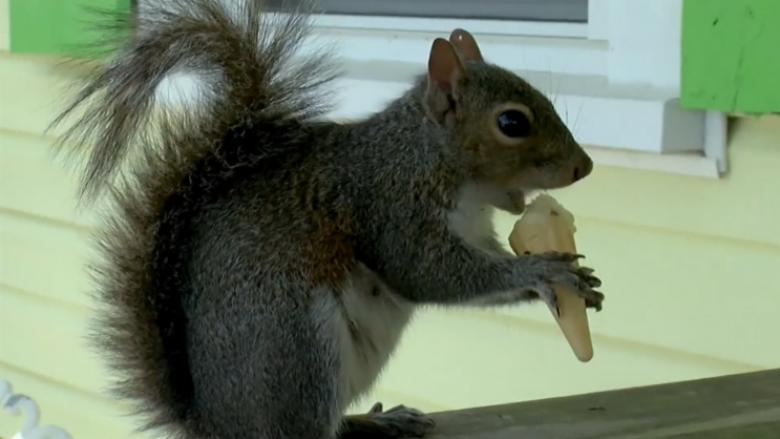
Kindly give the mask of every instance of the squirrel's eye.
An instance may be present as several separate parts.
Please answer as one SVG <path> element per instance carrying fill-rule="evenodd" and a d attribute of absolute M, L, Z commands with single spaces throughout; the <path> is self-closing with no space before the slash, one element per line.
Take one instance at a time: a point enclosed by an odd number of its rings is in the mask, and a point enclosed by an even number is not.
<path fill-rule="evenodd" d="M 531 124 L 527 116 L 522 111 L 516 110 L 508 110 L 499 114 L 497 122 L 499 128 L 504 135 L 510 138 L 524 138 L 530 136 Z"/>

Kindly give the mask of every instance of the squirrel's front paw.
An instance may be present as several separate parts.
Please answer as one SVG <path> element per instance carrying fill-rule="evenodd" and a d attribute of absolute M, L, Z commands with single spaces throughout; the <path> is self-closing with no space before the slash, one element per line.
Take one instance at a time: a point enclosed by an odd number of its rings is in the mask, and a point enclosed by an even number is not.
<path fill-rule="evenodd" d="M 537 292 L 542 299 L 552 306 L 557 306 L 557 300 L 552 285 L 557 283 L 563 285 L 584 299 L 587 307 L 595 309 L 599 312 L 602 308 L 602 303 L 605 295 L 593 289 L 601 286 L 601 281 L 593 274 L 594 270 L 587 267 L 576 267 L 572 263 L 584 256 L 570 253 L 554 252 L 549 252 L 533 256 L 542 260 L 542 270 L 545 281 L 537 287 Z"/>

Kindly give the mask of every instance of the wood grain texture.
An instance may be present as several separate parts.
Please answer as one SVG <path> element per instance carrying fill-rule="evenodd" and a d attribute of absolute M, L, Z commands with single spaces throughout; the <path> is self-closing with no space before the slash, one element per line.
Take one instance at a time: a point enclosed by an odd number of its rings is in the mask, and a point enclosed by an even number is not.
<path fill-rule="evenodd" d="M 780 369 L 766 371 L 584 395 L 438 413 L 433 415 L 438 425 L 437 431 L 429 439 L 563 439 L 777 439 L 780 435 Z"/>

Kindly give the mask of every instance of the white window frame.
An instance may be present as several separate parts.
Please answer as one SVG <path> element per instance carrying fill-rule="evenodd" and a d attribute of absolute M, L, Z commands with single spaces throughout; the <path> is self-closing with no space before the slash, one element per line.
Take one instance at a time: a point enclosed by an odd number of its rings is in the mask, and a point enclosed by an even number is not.
<path fill-rule="evenodd" d="M 344 63 L 346 74 L 339 84 L 339 104 L 331 117 L 349 120 L 376 111 L 407 88 L 411 75 L 423 72 L 433 38 L 447 36 L 453 28 L 463 27 L 475 35 L 486 59 L 517 72 L 550 96 L 575 135 L 592 153 L 597 162 L 607 165 L 640 168 L 717 178 L 725 170 L 726 116 L 721 113 L 679 109 L 680 47 L 682 0 L 589 0 L 588 23 L 570 23 L 443 19 L 372 16 L 322 15 L 315 20 L 316 44 L 334 44 Z"/>
<path fill-rule="evenodd" d="M 358 118 L 376 111 L 408 89 L 411 77 L 424 72 L 433 38 L 448 36 L 452 29 L 462 27 L 474 34 L 486 59 L 516 72 L 549 96 L 577 139 L 585 146 L 597 164 L 645 169 L 717 179 L 726 171 L 726 140 L 727 118 L 724 113 L 683 109 L 679 108 L 680 48 L 682 0 L 589 0 L 588 24 L 567 23 L 416 18 L 377 16 L 322 15 L 315 17 L 315 27 L 311 42 L 303 47 L 303 53 L 326 46 L 333 47 L 343 63 L 345 75 L 338 80 L 335 110 L 329 117 L 341 120 Z"/>

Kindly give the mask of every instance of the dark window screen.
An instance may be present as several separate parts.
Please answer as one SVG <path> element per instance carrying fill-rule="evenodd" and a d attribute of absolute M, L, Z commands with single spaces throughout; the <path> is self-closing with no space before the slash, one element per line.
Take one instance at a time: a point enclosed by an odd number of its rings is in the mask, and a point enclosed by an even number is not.
<path fill-rule="evenodd" d="M 588 0 L 392 0 L 319 0 L 319 11 L 326 14 L 365 15 L 440 18 L 458 18 L 506 20 L 545 21 L 587 23 Z M 283 3 L 287 5 L 294 4 L 296 0 L 269 0 L 271 7 L 278 7 Z"/>

